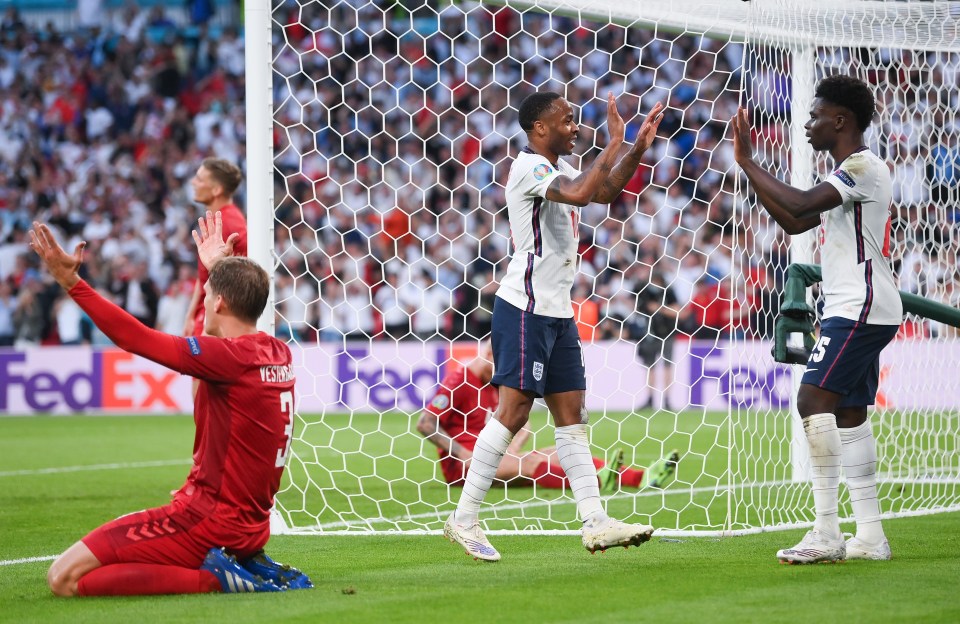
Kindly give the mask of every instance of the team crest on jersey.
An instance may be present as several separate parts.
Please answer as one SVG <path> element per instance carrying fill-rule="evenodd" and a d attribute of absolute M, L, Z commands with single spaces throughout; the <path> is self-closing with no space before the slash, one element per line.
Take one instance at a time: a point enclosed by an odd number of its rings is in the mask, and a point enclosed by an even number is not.
<path fill-rule="evenodd" d="M 539 362 L 533 362 L 532 375 L 536 381 L 540 381 L 542 379 L 543 371 L 543 363 Z"/>
<path fill-rule="evenodd" d="M 191 354 L 195 356 L 200 355 L 201 351 L 199 343 L 196 337 L 191 336 L 187 338 L 187 340 L 190 350 Z"/>
<path fill-rule="evenodd" d="M 553 170 L 549 165 L 541 163 L 534 168 L 533 173 L 534 177 L 537 181 L 541 181 L 551 174 Z"/>
<path fill-rule="evenodd" d="M 443 410 L 448 407 L 450 402 L 448 397 L 444 394 L 437 394 L 433 399 L 431 403 L 433 407 L 439 410 Z"/>
<path fill-rule="evenodd" d="M 837 169 L 834 174 L 842 183 L 851 188 L 856 187 L 856 183 L 845 171 Z"/>

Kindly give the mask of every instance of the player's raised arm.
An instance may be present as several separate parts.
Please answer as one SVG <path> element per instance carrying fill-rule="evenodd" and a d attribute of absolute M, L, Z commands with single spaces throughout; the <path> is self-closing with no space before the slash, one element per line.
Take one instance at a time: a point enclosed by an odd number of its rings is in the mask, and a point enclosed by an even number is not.
<path fill-rule="evenodd" d="M 749 180 L 762 205 L 787 234 L 798 234 L 817 227 L 820 223 L 820 214 L 838 206 L 843 202 L 838 191 L 829 183 L 822 183 L 808 190 L 801 190 L 782 182 L 763 168 L 753 160 L 753 151 L 748 110 L 739 107 L 737 114 L 731 120 L 735 159 Z"/>
<path fill-rule="evenodd" d="M 147 327 L 123 309 L 99 295 L 93 288 L 79 277 L 79 268 L 82 262 L 82 254 L 85 243 L 78 244 L 72 255 L 63 250 L 46 224 L 34 222 L 30 235 L 30 246 L 38 255 L 52 276 L 90 317 L 96 326 L 119 347 L 127 351 L 147 358 L 175 370 L 179 357 L 175 338 Z"/>
<path fill-rule="evenodd" d="M 545 194 L 547 200 L 578 206 L 584 206 L 591 202 L 612 170 L 624 139 L 625 124 L 617 109 L 616 101 L 612 93 L 608 93 L 608 103 L 607 124 L 610 137 L 607 145 L 593 163 L 577 177 L 557 176 L 550 184 Z M 577 137 L 578 129 L 574 121 L 572 108 L 564 102 L 563 119 L 560 127 L 568 129 L 573 140 Z M 572 143 L 564 153 L 570 153 Z"/>
<path fill-rule="evenodd" d="M 640 164 L 642 157 L 652 144 L 663 116 L 663 104 L 658 101 L 647 115 L 639 131 L 636 142 L 627 151 L 603 182 L 597 193 L 593 196 L 592 201 L 600 203 L 610 203 L 618 197 L 627 183 L 633 176 Z"/>

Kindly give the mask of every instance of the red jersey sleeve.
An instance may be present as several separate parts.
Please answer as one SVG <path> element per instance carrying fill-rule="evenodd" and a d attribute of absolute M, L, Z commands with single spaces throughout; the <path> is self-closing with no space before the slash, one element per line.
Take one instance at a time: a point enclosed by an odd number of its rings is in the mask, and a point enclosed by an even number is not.
<path fill-rule="evenodd" d="M 119 347 L 124 350 L 149 359 L 174 370 L 179 370 L 180 351 L 176 343 L 177 338 L 147 327 L 120 307 L 103 297 L 84 281 L 81 280 L 67 292 L 81 308 L 88 314 L 95 325 Z"/>
<path fill-rule="evenodd" d="M 170 335 L 147 327 L 127 312 L 98 293 L 82 279 L 68 293 L 93 321 L 118 347 L 126 351 L 149 359 L 178 372 L 209 381 L 223 381 L 233 379 L 247 368 L 242 354 L 238 353 L 229 340 L 208 336 L 184 338 Z"/>
<path fill-rule="evenodd" d="M 191 336 L 186 338 L 175 337 L 180 358 L 175 370 L 198 379 L 214 382 L 225 382 L 234 380 L 250 368 L 249 358 L 253 357 L 244 346 L 236 343 L 233 339 L 210 336 Z"/>
<path fill-rule="evenodd" d="M 424 409 L 437 416 L 441 424 L 456 406 L 457 399 L 455 391 L 465 383 L 465 369 L 462 367 L 454 367 L 454 370 L 450 370 L 445 376 L 436 390 L 434 396 Z"/>

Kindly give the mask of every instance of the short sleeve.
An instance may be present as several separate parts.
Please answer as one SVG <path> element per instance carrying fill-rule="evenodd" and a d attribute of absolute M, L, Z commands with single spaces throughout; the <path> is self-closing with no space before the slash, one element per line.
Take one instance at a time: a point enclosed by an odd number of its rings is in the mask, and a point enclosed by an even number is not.
<path fill-rule="evenodd" d="M 547 190 L 552 182 L 557 176 L 564 175 L 560 170 L 549 163 L 545 157 L 525 159 L 524 165 L 526 170 L 522 172 L 521 189 L 525 196 L 545 197 Z"/>
<path fill-rule="evenodd" d="M 840 194 L 844 203 L 859 201 L 863 201 L 871 197 L 877 185 L 875 168 L 867 157 L 860 153 L 855 153 L 846 158 L 836 170 L 827 178 L 827 182 L 833 186 Z"/>
<path fill-rule="evenodd" d="M 454 407 L 455 398 L 454 394 L 455 390 L 465 382 L 465 370 L 461 367 L 457 367 L 456 369 L 447 373 L 437 389 L 433 397 L 425 407 L 425 410 L 441 418 Z"/>

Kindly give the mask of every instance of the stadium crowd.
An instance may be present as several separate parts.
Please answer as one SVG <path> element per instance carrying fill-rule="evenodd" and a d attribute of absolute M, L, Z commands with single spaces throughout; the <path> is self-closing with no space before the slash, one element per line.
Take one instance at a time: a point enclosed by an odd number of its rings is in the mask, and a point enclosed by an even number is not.
<path fill-rule="evenodd" d="M 383 10 L 375 2 L 281 3 L 274 10 L 275 181 L 278 324 L 284 333 L 306 342 L 372 337 L 376 339 L 487 334 L 497 276 L 504 270 L 510 243 L 503 188 L 512 155 L 524 145 L 514 108 L 534 88 L 561 91 L 571 102 L 583 102 L 578 150 L 590 159 L 595 131 L 604 134 L 602 95 L 613 89 L 631 133 L 656 100 L 669 105 L 658 140 L 624 194 L 610 206 L 586 206 L 579 225 L 582 269 L 574 291 L 583 339 L 641 339 L 670 300 L 679 312 L 667 326 L 677 335 L 766 337 L 771 335 L 789 245 L 781 231 L 736 197 L 731 143 L 723 139 L 740 94 L 742 46 L 717 39 L 664 33 L 466 3 L 443 9 Z M 244 166 L 244 54 L 240 27 L 169 18 L 162 7 L 142 11 L 132 4 L 94 26 L 61 30 L 27 26 L 10 10 L 4 18 L 0 58 L 0 344 L 71 344 L 103 340 L 38 269 L 26 246 L 26 226 L 37 217 L 59 229 L 68 244 L 87 240 L 86 278 L 144 322 L 172 333 L 180 333 L 197 266 L 189 233 L 199 211 L 191 201 L 189 181 L 204 156 L 220 156 Z M 876 148 L 894 165 L 897 215 L 892 232 L 901 288 L 958 305 L 957 250 L 960 179 L 958 88 L 960 81 L 960 54 L 828 57 L 822 62 L 875 67 L 870 79 L 900 86 L 885 91 Z M 782 78 L 772 70 L 761 70 L 748 89 L 773 145 L 784 145 Z M 659 306 L 642 293 L 650 281 L 670 292 Z M 928 324 L 918 332 L 944 331 Z"/>

